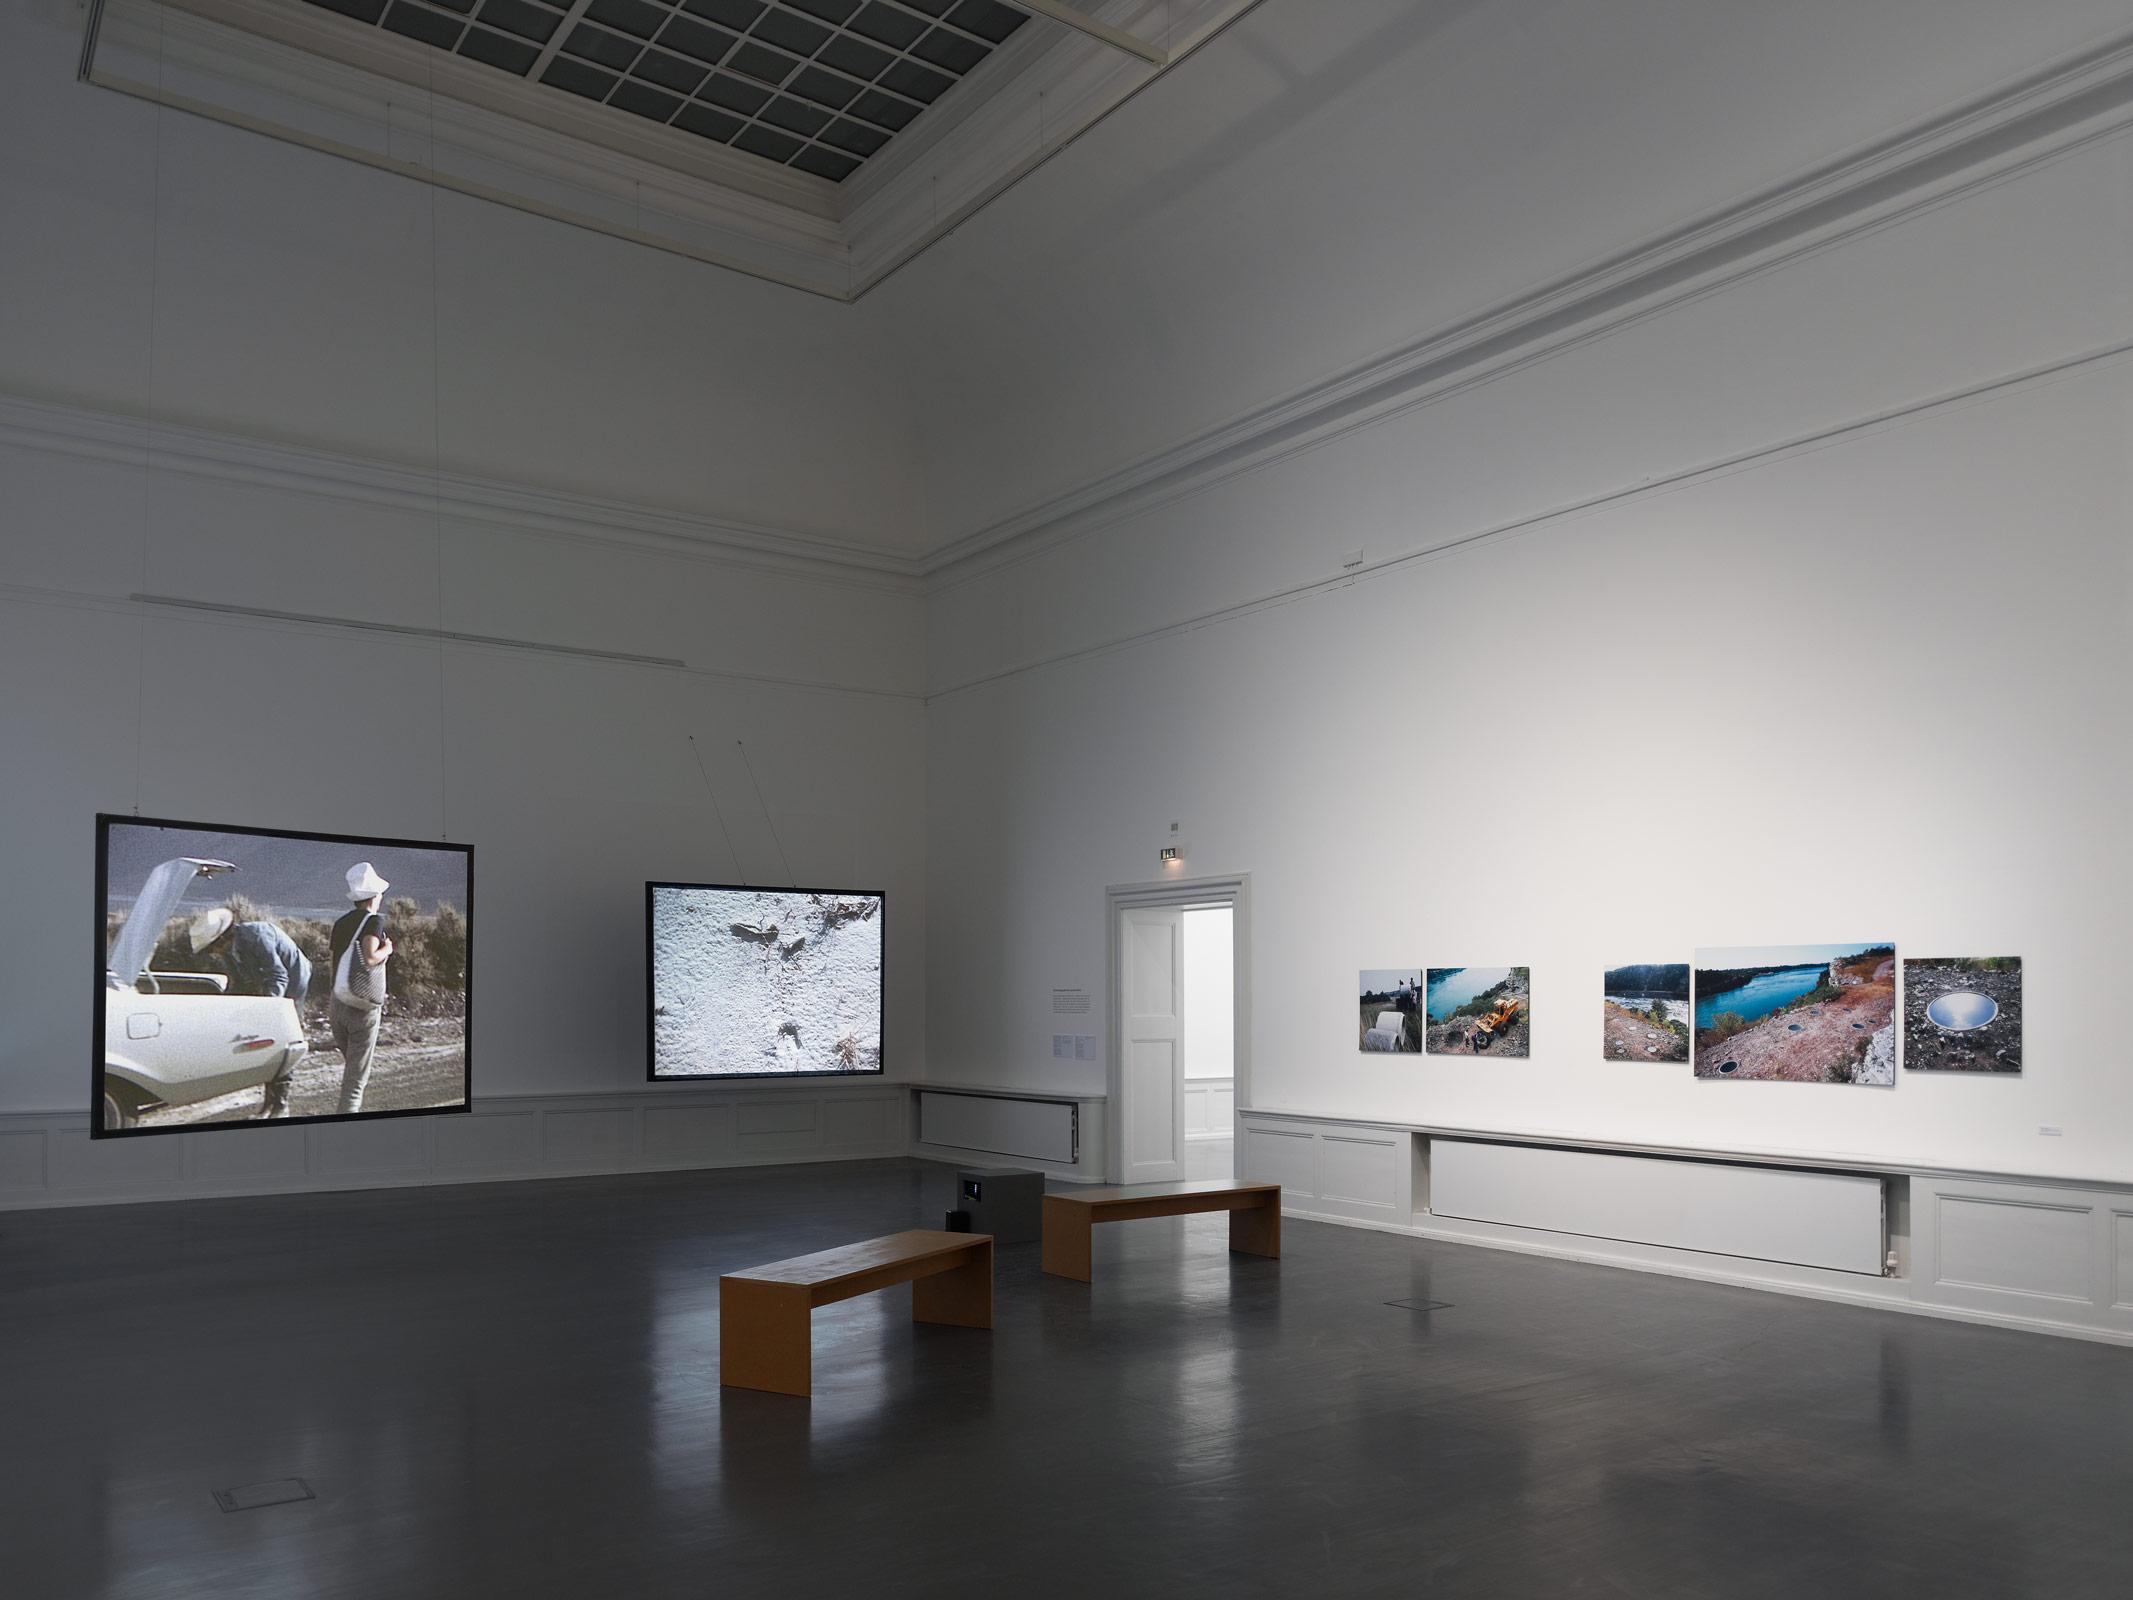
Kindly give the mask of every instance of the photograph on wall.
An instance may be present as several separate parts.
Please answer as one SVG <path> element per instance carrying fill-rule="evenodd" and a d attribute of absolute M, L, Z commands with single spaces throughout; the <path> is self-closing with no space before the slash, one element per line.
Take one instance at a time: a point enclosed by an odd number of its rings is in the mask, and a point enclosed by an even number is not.
<path fill-rule="evenodd" d="M 649 1076 L 652 1080 L 871 1074 L 883 1072 L 884 895 L 876 891 L 793 890 L 652 882 L 647 885 Z"/>
<path fill-rule="evenodd" d="M 1359 1025 L 1361 1051 L 1368 1053 L 1420 1053 L 1422 1049 L 1421 998 L 1423 979 L 1422 968 L 1398 969 L 1362 969 L 1359 974 L 1360 1008 Z"/>
<path fill-rule="evenodd" d="M 1885 1087 L 1895 1084 L 1897 1037 L 1895 1018 L 1896 958 L 1892 942 L 1773 946 L 1699 950 L 1695 953 L 1693 990 L 1694 1074 L 1700 1078 L 1791 1081 Z"/>
<path fill-rule="evenodd" d="M 1904 959 L 1903 965 L 1905 1026 L 1904 1067 L 1919 1071 L 2020 1074 L 2022 1066 L 2022 965 L 2020 957 Z"/>
<path fill-rule="evenodd" d="M 1606 970 L 1603 982 L 1603 1053 L 1606 1059 L 1660 1062 L 1688 1062 L 1690 1051 L 1690 969 L 1686 963 L 1630 964 Z"/>
<path fill-rule="evenodd" d="M 1455 967 L 1427 969 L 1425 997 L 1425 1049 L 1430 1054 L 1524 1058 L 1530 1055 L 1530 968 L 1522 967 Z"/>
<path fill-rule="evenodd" d="M 457 1111 L 469 1108 L 472 905 L 471 846 L 100 816 L 97 831 L 98 950 L 93 1131 L 97 1136 Z"/>

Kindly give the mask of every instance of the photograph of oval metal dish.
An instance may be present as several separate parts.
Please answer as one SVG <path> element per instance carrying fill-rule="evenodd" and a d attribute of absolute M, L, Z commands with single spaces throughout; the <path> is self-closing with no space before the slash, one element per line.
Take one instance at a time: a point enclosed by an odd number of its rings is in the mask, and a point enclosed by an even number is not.
<path fill-rule="evenodd" d="M 469 1103 L 473 851 L 467 845 L 184 823 L 108 815 L 97 818 L 97 985 L 92 1130 L 95 1137 L 468 1110 Z"/>
<path fill-rule="evenodd" d="M 647 886 L 648 1075 L 652 1080 L 869 1074 L 883 1072 L 883 983 L 885 900 L 879 891 L 817 890 L 650 882 Z"/>
<path fill-rule="evenodd" d="M 1896 956 L 1892 942 L 1754 947 L 1700 950 L 1695 953 L 1692 1010 L 1694 1075 L 1700 1078 L 1808 1082 L 1883 1087 L 1894 1086 L 1897 1051 L 1895 1016 Z"/>
<path fill-rule="evenodd" d="M 1908 1070 L 1923 1071 L 2019 1074 L 2022 1070 L 2022 963 L 2019 957 L 1906 959 L 1903 965 L 1905 1000 L 1905 1065 Z"/>

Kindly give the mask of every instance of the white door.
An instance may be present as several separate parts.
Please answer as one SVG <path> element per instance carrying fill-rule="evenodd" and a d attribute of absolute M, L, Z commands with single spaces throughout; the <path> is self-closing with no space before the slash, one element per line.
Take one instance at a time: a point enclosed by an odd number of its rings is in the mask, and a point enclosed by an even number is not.
<path fill-rule="evenodd" d="M 1178 906 L 1121 911 L 1120 948 L 1122 1176 L 1126 1184 L 1180 1179 L 1183 1174 L 1184 1083 L 1183 1076 L 1183 910 Z"/>

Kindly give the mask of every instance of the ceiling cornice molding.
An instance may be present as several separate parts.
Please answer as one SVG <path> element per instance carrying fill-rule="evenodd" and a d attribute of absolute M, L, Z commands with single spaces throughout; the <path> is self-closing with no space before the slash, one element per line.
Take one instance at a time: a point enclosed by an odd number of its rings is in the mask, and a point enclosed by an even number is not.
<path fill-rule="evenodd" d="M 168 471 L 215 481 L 289 491 L 399 511 L 430 514 L 520 534 L 693 559 L 800 580 L 918 599 L 924 591 L 913 559 L 859 544 L 751 523 L 429 469 L 19 396 L 0 395 L 0 444 Z"/>
<path fill-rule="evenodd" d="M 2133 127 L 2133 32 L 1999 86 L 1988 93 L 1623 251 L 1078 485 L 963 533 L 922 556 L 918 566 L 934 589 L 952 586 L 1059 545 L 1559 352 L 1610 330 L 1987 185 Z"/>

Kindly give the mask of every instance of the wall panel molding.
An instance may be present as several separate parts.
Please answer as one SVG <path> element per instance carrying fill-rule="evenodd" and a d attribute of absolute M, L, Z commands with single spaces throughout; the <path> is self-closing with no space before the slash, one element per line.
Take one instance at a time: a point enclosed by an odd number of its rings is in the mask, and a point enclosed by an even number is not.
<path fill-rule="evenodd" d="M 0 1113 L 0 1210 L 889 1157 L 909 1154 L 908 1091 L 901 1083 L 868 1084 L 714 1091 L 660 1086 L 612 1094 L 481 1096 L 469 1114 L 91 1141 L 85 1113 Z"/>
<path fill-rule="evenodd" d="M 525 536 L 632 549 L 809 581 L 915 597 L 923 591 L 912 560 L 861 544 L 764 525 L 394 462 L 24 396 L 0 394 L 0 444 L 250 486 L 287 490 L 383 509 L 449 517 Z"/>

